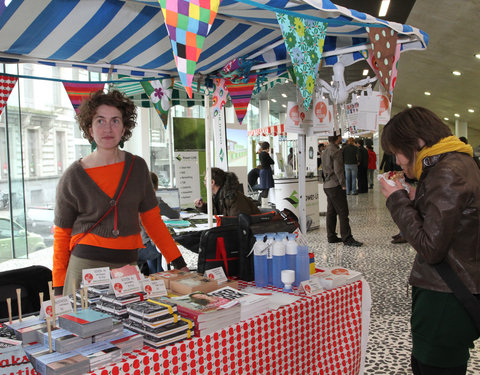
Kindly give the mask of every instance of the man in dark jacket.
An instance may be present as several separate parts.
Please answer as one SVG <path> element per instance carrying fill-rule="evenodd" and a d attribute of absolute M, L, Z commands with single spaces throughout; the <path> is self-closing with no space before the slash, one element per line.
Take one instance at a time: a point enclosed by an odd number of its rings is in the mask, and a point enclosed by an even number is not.
<path fill-rule="evenodd" d="M 358 193 L 368 193 L 368 158 L 369 160 L 368 150 L 364 146 L 364 140 L 359 138 L 358 143 L 358 150 L 359 150 L 358 154 L 359 158 L 358 171 L 357 179 L 358 177 Z"/>
<path fill-rule="evenodd" d="M 257 206 L 250 198 L 246 197 L 240 189 L 238 178 L 233 172 L 226 172 L 219 168 L 211 168 L 212 188 L 213 213 L 216 215 L 233 216 L 238 216 L 239 213 L 250 214 L 259 214 L 260 212 Z M 207 212 L 207 204 L 200 198 L 194 202 L 196 208 L 203 212 Z"/>

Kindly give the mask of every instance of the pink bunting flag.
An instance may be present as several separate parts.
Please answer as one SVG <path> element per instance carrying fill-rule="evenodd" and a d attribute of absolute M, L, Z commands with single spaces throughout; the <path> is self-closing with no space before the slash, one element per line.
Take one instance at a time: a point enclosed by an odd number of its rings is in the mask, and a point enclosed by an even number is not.
<path fill-rule="evenodd" d="M 71 102 L 76 113 L 78 113 L 78 109 L 82 101 L 89 98 L 92 93 L 103 90 L 105 85 L 104 83 L 88 83 L 84 82 L 78 83 L 67 82 L 63 82 L 64 87 Z"/>
<path fill-rule="evenodd" d="M 221 78 L 216 78 L 214 81 L 215 89 L 212 96 L 212 113 L 214 118 L 219 114 L 220 110 L 224 107 L 227 99 L 228 92 L 225 86 L 226 84 L 225 79 Z"/>
<path fill-rule="evenodd" d="M 247 110 L 257 78 L 257 75 L 253 75 L 249 77 L 248 82 L 245 83 L 242 81 L 234 83 L 227 79 L 225 83 L 234 106 L 238 121 L 241 125 L 246 114 Z"/>
<path fill-rule="evenodd" d="M 0 115 L 1 115 L 10 95 L 11 92 L 15 86 L 15 85 L 17 81 L 17 77 L 6 76 L 4 75 L 0 75 Z"/>

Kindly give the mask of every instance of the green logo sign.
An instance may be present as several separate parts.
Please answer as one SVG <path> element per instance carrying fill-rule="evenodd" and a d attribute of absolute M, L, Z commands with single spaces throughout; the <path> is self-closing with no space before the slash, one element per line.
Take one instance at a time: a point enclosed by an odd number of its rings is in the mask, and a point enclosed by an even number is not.
<path fill-rule="evenodd" d="M 223 162 L 225 154 L 223 148 L 221 148 L 219 154 L 220 161 Z"/>
<path fill-rule="evenodd" d="M 287 201 L 293 206 L 296 208 L 297 208 L 299 201 L 299 200 L 297 196 L 298 193 L 294 190 L 290 196 L 286 198 L 283 198 Z"/>

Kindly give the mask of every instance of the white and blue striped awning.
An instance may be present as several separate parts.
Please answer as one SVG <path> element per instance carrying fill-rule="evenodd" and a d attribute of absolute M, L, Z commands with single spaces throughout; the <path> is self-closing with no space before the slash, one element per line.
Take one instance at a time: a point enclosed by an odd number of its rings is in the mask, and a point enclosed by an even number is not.
<path fill-rule="evenodd" d="M 177 76 L 175 64 L 170 42 L 158 1 L 81 0 L 0 0 L 0 63 L 30 62 L 55 65 L 81 67 L 94 71 L 119 73 L 142 77 L 162 76 Z M 360 52 L 368 43 L 368 35 L 364 27 L 386 26 L 398 32 L 403 51 L 410 49 L 425 49 L 428 43 L 428 34 L 411 26 L 390 22 L 359 12 L 335 5 L 328 0 L 270 0 L 222 0 L 217 16 L 204 45 L 197 67 L 197 72 L 204 75 L 213 74 L 225 66 L 232 58 L 239 57 L 255 58 L 257 67 L 266 69 L 289 63 L 285 50 L 280 29 L 274 12 L 288 13 L 306 18 L 328 22 L 327 36 L 324 49 L 325 62 L 323 66 L 333 65 L 341 54 L 344 64 L 348 65 L 363 57 Z"/>

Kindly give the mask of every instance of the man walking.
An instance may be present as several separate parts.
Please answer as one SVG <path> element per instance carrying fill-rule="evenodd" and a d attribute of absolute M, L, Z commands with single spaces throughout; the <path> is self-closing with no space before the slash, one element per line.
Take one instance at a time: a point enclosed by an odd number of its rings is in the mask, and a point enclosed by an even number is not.
<path fill-rule="evenodd" d="M 345 178 L 342 151 L 338 148 L 342 140 L 341 135 L 335 135 L 328 138 L 329 144 L 323 152 L 322 157 L 323 172 L 325 177 L 324 187 L 324 191 L 327 197 L 327 212 L 326 216 L 327 238 L 329 243 L 343 242 L 347 246 L 354 246 L 358 247 L 363 245 L 363 243 L 356 241 L 352 235 L 348 217 L 349 213 L 345 190 Z M 337 214 L 339 217 L 341 238 L 338 237 L 336 232 L 337 218 Z"/>

